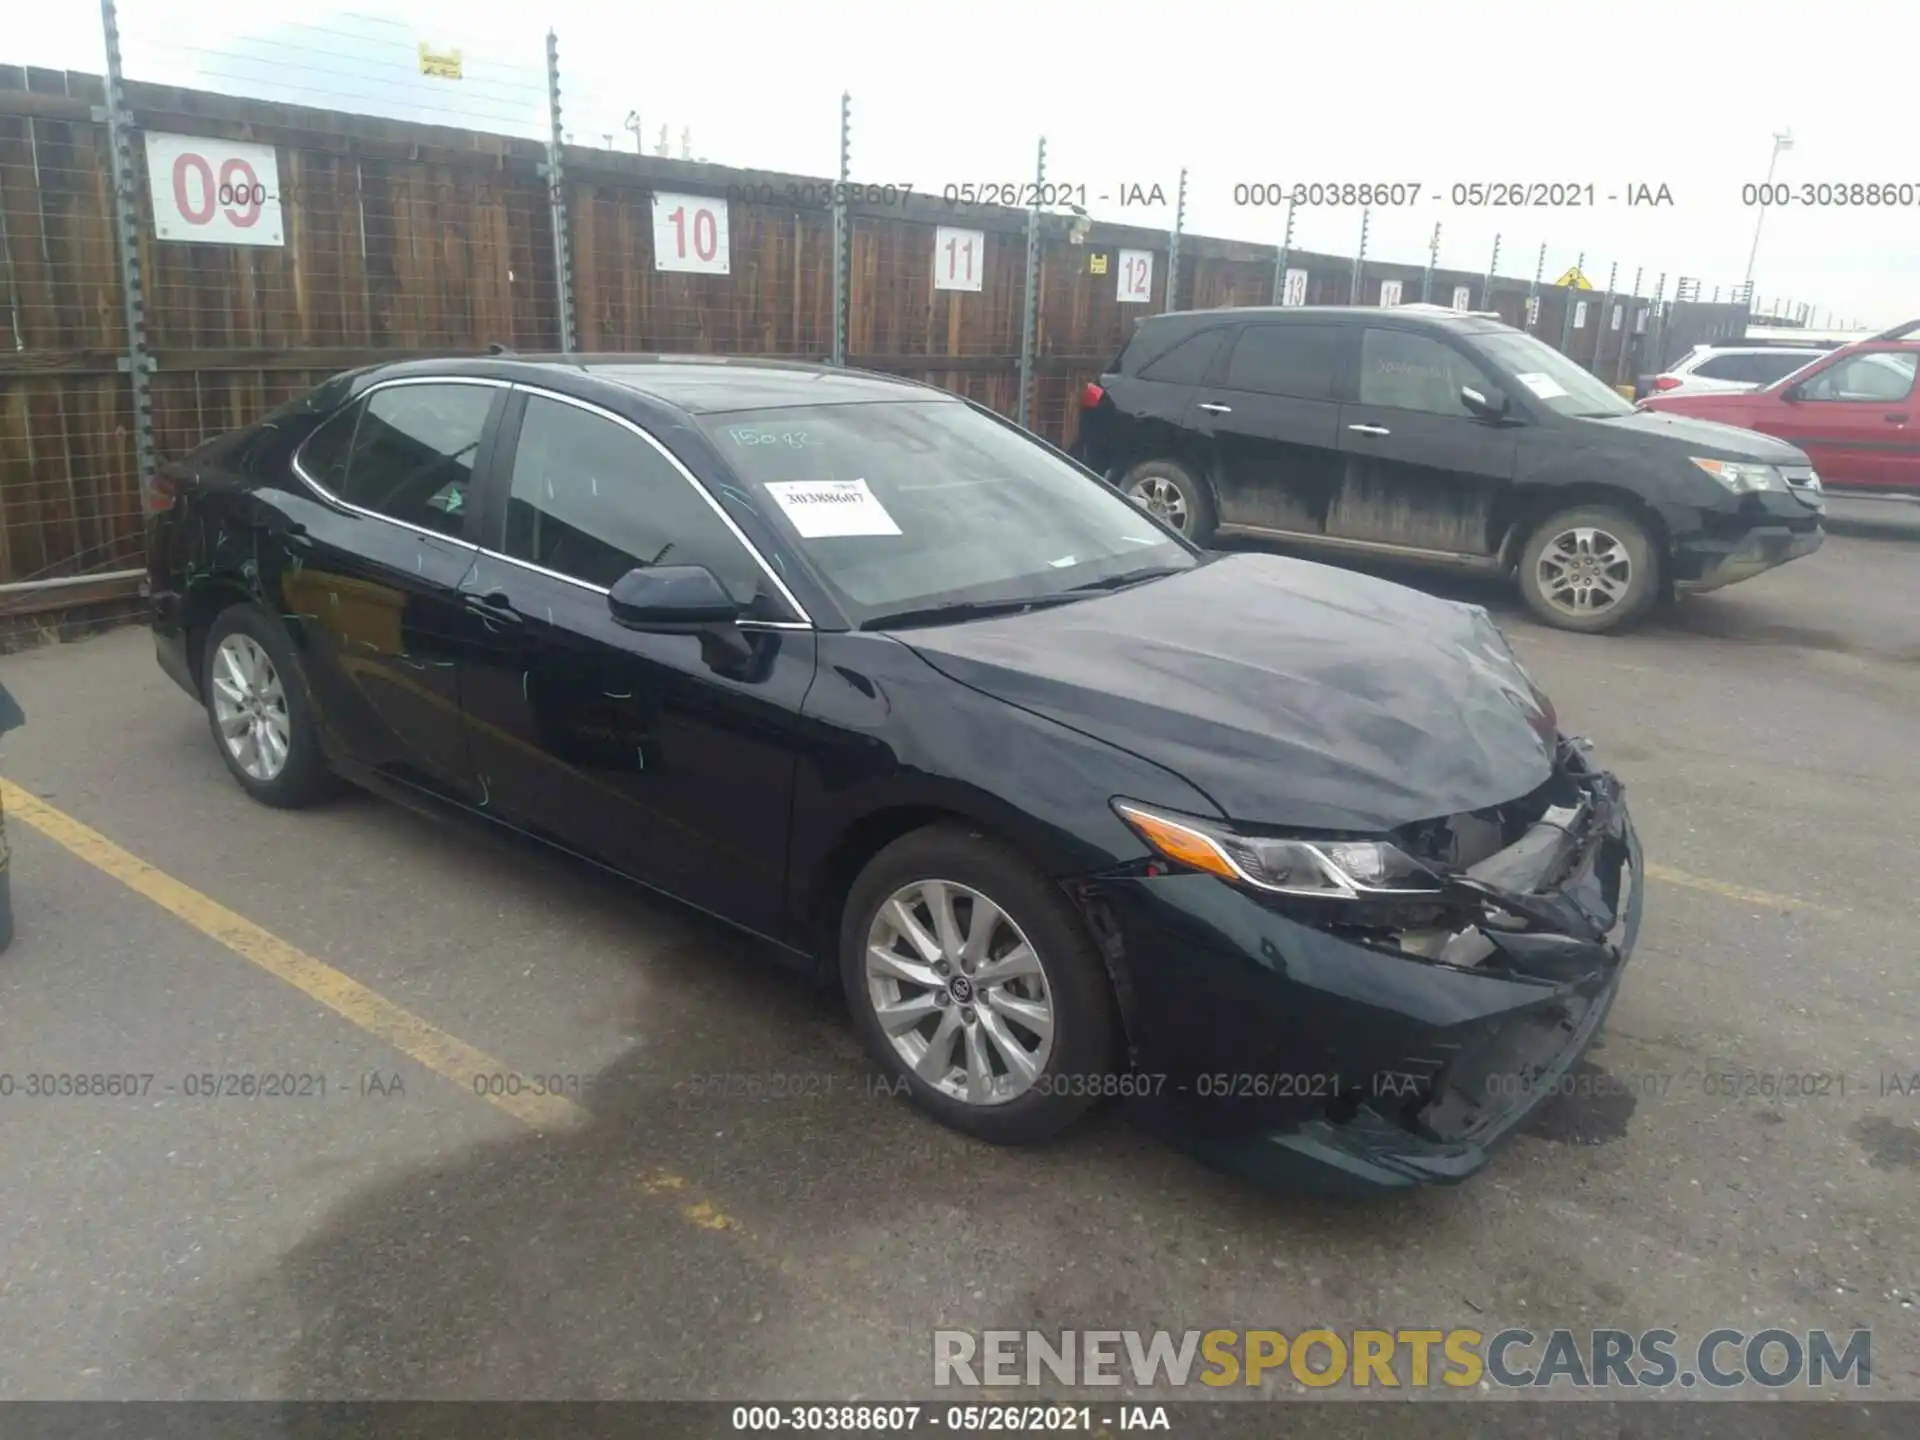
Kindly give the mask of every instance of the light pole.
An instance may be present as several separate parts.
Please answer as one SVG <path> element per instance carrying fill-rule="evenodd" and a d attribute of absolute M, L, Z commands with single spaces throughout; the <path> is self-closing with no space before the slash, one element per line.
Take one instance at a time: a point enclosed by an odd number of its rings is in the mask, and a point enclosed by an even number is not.
<path fill-rule="evenodd" d="M 1768 207 L 1765 202 L 1771 195 L 1770 189 L 1763 189 L 1761 193 L 1763 203 L 1757 207 L 1755 230 L 1745 279 L 1750 297 L 1753 274 L 1764 216 Z M 1794 146 L 1791 131 L 1787 130 L 1773 134 L 1773 147 L 1765 185 L 1771 185 L 1780 154 Z"/>

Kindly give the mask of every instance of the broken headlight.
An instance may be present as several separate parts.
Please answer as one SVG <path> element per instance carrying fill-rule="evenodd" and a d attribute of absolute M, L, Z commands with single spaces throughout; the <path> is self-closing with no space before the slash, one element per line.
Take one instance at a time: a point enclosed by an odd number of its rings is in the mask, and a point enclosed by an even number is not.
<path fill-rule="evenodd" d="M 1736 494 L 1785 489 L 1786 483 L 1778 467 L 1766 463 L 1726 461 L 1712 458 L 1690 457 L 1693 464 L 1710 475 Z"/>
<path fill-rule="evenodd" d="M 1177 865 L 1215 875 L 1228 882 L 1278 894 L 1319 899 L 1356 901 L 1438 895 L 1444 886 L 1440 877 L 1397 846 L 1385 841 L 1246 834 L 1223 822 L 1156 810 L 1118 798 L 1112 802 L 1114 810 L 1156 854 Z"/>

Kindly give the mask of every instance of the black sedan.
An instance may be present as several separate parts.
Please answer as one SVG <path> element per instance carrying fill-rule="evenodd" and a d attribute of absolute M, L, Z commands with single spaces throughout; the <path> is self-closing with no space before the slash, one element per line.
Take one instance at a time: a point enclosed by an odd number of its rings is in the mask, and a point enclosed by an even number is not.
<path fill-rule="evenodd" d="M 949 1124 L 996 1142 L 1039 1141 L 1108 1095 L 1224 1166 L 1371 1186 L 1457 1180 L 1474 1171 L 1582 1053 L 1612 1004 L 1638 924 L 1640 854 L 1618 784 L 1570 737 L 1483 610 L 1312 562 L 1200 551 L 1058 452 L 969 401 L 903 380 L 819 367 L 661 357 L 497 358 L 394 364 L 350 373 L 166 469 L 155 491 L 150 553 L 153 628 L 161 667 L 203 704 L 226 767 L 261 802 L 299 806 L 345 780 L 485 818 L 583 857 L 767 939 L 776 955 L 838 981 L 888 1082 Z"/>

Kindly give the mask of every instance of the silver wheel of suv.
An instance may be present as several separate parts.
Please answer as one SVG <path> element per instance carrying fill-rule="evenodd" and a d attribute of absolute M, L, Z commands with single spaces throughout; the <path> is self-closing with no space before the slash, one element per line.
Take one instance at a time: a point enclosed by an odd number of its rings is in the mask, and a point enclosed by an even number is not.
<path fill-rule="evenodd" d="M 1596 618 L 1609 609 L 1622 605 L 1632 592 L 1634 569 L 1629 551 L 1618 537 L 1598 526 L 1582 525 L 1564 529 L 1550 538 L 1536 561 L 1538 590 L 1555 609 L 1581 619 Z"/>
<path fill-rule="evenodd" d="M 1126 493 L 1157 519 L 1184 534 L 1188 533 L 1190 516 L 1185 496 L 1171 479 L 1157 475 L 1146 475 L 1135 480 Z"/>
<path fill-rule="evenodd" d="M 286 766 L 291 746 L 291 722 L 284 688 L 270 656 L 251 635 L 236 631 L 223 638 L 214 656 L 210 674 L 214 715 L 223 742 L 239 768 L 249 777 L 264 782 L 275 780 Z"/>
<path fill-rule="evenodd" d="M 1013 920 L 983 892 L 955 882 L 925 878 L 900 887 L 879 907 L 868 932 L 865 962 L 866 995 L 879 1026 L 904 1065 L 940 1093 L 971 1106 L 998 1106 L 1024 1095 L 1046 1068 L 1052 1052 L 1055 1024 L 1053 996 L 1041 958 Z"/>

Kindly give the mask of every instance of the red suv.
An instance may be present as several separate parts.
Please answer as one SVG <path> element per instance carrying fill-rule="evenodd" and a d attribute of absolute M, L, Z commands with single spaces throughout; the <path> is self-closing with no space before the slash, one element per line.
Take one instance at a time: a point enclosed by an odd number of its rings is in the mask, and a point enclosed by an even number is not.
<path fill-rule="evenodd" d="M 1914 410 L 1916 373 L 1920 368 L 1920 319 L 1837 350 L 1756 391 L 1651 396 L 1641 402 L 1641 409 L 1677 414 L 1746 428 L 1785 440 L 1807 454 L 1826 489 L 1920 495 L 1920 415 Z"/>

